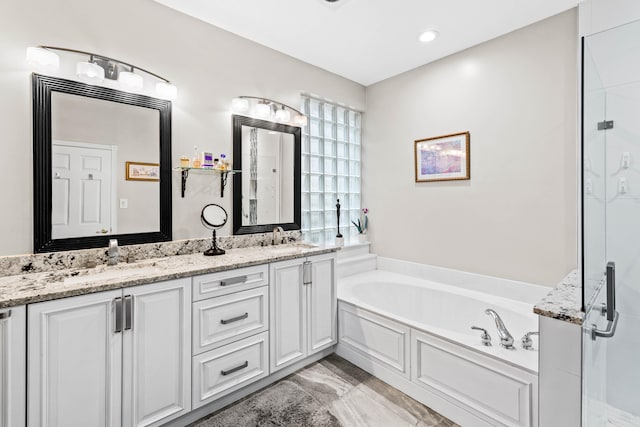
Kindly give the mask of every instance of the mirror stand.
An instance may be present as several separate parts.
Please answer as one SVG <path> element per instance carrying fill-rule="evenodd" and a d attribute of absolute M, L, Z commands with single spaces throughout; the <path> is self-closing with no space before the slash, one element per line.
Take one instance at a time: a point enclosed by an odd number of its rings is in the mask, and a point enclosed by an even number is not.
<path fill-rule="evenodd" d="M 222 249 L 218 247 L 217 242 L 216 229 L 212 229 L 212 247 L 203 252 L 205 256 L 211 256 L 222 255 L 226 253 L 225 250 Z"/>

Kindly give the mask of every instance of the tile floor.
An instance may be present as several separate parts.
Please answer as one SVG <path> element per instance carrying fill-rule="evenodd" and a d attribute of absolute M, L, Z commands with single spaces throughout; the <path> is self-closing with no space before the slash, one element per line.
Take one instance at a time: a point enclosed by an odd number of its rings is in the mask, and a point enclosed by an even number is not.
<path fill-rule="evenodd" d="M 396 427 L 405 426 L 428 427 L 450 427 L 456 424 L 345 360 L 333 354 L 235 403 L 193 423 L 189 427 L 310 426 L 353 427 L 365 426 L 370 427 Z"/>

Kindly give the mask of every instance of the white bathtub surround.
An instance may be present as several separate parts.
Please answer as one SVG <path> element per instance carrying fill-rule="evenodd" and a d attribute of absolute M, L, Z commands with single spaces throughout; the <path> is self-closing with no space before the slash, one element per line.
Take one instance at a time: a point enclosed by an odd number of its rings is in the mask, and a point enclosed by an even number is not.
<path fill-rule="evenodd" d="M 532 311 L 533 303 L 548 292 L 548 288 L 379 257 L 378 270 L 340 278 L 338 285 L 339 341 L 337 353 L 461 425 L 485 425 L 538 426 L 538 344 L 534 341 L 534 350 L 522 350 L 520 340 L 525 333 L 538 330 L 538 317 Z M 498 312 L 514 339 L 516 350 L 507 350 L 500 346 L 494 321 L 483 312 L 488 307 Z M 481 346 L 480 332 L 469 329 L 474 325 L 487 329 L 493 338 L 493 347 Z M 405 272 L 382 271 L 384 268 Z M 500 292 L 513 298 L 498 296 Z"/>
<path fill-rule="evenodd" d="M 478 274 L 424 264 L 383 257 L 378 257 L 378 269 L 401 274 L 439 283 L 497 296 L 530 304 L 536 304 L 549 292 L 550 288 L 534 284 Z"/>
<path fill-rule="evenodd" d="M 377 268 L 377 255 L 370 253 L 370 242 L 354 244 L 344 247 L 338 252 L 337 259 L 337 277 L 339 278 L 346 277 L 351 275 L 374 270 Z"/>
<path fill-rule="evenodd" d="M 577 270 L 571 272 L 554 288 L 541 300 L 534 305 L 534 312 L 539 315 L 558 319 L 578 325 L 582 325 L 584 317 L 582 310 L 582 288 L 577 279 Z"/>

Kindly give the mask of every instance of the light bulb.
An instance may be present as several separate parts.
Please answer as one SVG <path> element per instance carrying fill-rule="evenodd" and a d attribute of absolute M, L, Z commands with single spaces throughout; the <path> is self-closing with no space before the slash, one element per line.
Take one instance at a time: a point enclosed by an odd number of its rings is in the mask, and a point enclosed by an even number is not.
<path fill-rule="evenodd" d="M 139 75 L 132 72 L 126 71 L 121 71 L 118 76 L 118 82 L 124 90 L 131 91 L 140 91 L 143 87 L 143 78 Z"/>
<path fill-rule="evenodd" d="M 246 112 L 249 110 L 249 103 L 248 99 L 242 98 L 234 98 L 232 101 L 232 105 L 231 107 L 233 112 L 241 113 Z"/>
<path fill-rule="evenodd" d="M 178 90 L 176 86 L 168 82 L 157 82 L 156 85 L 156 93 L 159 98 L 167 100 L 174 100 L 177 98 Z"/>
<path fill-rule="evenodd" d="M 59 67 L 59 56 L 55 53 L 43 48 L 37 47 L 28 47 L 26 53 L 27 65 L 44 72 L 51 72 L 56 71 Z"/>
<path fill-rule="evenodd" d="M 291 117 L 291 113 L 283 108 L 278 110 L 277 109 L 275 116 L 276 121 L 283 123 L 286 123 L 290 121 Z"/>
<path fill-rule="evenodd" d="M 255 108 L 255 114 L 257 117 L 264 118 L 270 118 L 272 109 L 270 104 L 262 103 L 258 103 Z"/>
<path fill-rule="evenodd" d="M 102 83 L 104 81 L 105 73 L 104 69 L 98 65 L 94 63 L 90 62 L 78 62 L 76 68 L 76 73 L 80 80 L 90 84 Z"/>
<path fill-rule="evenodd" d="M 302 127 L 307 126 L 308 121 L 307 116 L 303 115 L 296 115 L 293 120 L 294 125 Z"/>

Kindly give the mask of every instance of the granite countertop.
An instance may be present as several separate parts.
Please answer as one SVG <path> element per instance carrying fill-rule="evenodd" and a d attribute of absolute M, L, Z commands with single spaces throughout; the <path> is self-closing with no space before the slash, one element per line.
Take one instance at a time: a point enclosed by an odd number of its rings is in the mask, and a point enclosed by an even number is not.
<path fill-rule="evenodd" d="M 553 289 L 548 293 L 549 294 L 534 306 L 534 313 L 544 316 L 553 318 L 578 325 L 582 325 L 584 318 L 584 314 L 582 311 L 582 287 L 578 284 L 577 273 L 575 270 L 570 273 Z"/>
<path fill-rule="evenodd" d="M 337 247 L 321 247 L 297 243 L 273 246 L 241 248 L 227 250 L 226 254 L 218 256 L 205 256 L 201 253 L 169 256 L 155 259 L 146 259 L 131 263 L 120 263 L 115 266 L 99 265 L 93 268 L 77 268 L 0 277 L 0 308 L 5 308 L 25 304 L 45 301 L 115 289 L 216 272 L 337 251 Z"/>

